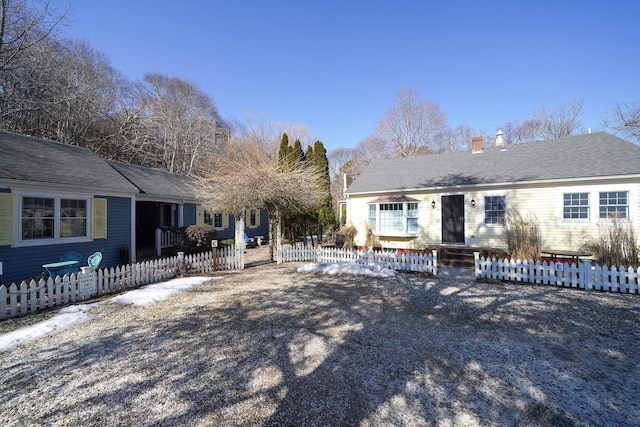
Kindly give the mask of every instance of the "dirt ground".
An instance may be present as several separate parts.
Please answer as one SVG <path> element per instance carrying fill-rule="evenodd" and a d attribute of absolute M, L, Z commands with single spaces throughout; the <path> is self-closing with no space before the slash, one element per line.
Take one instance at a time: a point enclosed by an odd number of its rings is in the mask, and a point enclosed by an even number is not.
<path fill-rule="evenodd" d="M 433 426 L 488 425 L 505 426 L 640 425 L 640 318 L 640 297 L 537 286 L 477 283 L 469 280 L 437 279 L 415 274 L 400 274 L 393 278 L 297 273 L 296 264 L 270 265 L 217 274 L 218 279 L 148 307 L 103 304 L 90 310 L 97 318 L 3 353 L 0 359 L 0 422 L 3 426 L 44 425 L 337 426 Z"/>

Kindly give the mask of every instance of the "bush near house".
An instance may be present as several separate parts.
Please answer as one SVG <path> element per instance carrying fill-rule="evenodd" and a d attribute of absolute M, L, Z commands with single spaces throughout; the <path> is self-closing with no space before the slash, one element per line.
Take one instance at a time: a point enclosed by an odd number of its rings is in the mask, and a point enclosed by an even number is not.
<path fill-rule="evenodd" d="M 186 254 L 191 254 L 211 250 L 211 242 L 216 236 L 216 231 L 214 226 L 207 224 L 185 226 L 177 229 L 178 241 L 178 251 L 182 251 Z"/>
<path fill-rule="evenodd" d="M 591 254 L 598 265 L 616 266 L 620 266 L 637 268 L 639 264 L 638 255 L 638 245 L 634 230 L 629 223 L 613 218 L 609 224 L 599 225 L 599 229 L 598 236 L 588 238 L 581 249 Z"/>
<path fill-rule="evenodd" d="M 526 218 L 515 208 L 506 209 L 503 224 L 503 238 L 506 242 L 508 254 L 512 259 L 529 260 L 538 261 L 541 257 L 542 240 L 539 221 L 535 215 L 528 214 Z"/>

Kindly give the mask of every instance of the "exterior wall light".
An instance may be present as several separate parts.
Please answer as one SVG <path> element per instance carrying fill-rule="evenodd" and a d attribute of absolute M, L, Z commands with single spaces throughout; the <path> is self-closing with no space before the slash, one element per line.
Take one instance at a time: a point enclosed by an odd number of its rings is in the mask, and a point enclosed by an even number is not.
<path fill-rule="evenodd" d="M 433 199 L 431 203 L 432 208 L 435 209 L 436 205 L 436 201 Z"/>
<path fill-rule="evenodd" d="M 474 207 L 476 206 L 476 202 L 474 198 L 472 198 L 471 202 L 471 206 Z"/>

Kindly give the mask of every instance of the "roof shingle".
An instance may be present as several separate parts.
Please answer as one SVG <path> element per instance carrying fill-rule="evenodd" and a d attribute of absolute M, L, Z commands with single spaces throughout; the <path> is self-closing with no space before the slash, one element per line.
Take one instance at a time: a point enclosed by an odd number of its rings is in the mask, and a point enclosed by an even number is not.
<path fill-rule="evenodd" d="M 522 183 L 530 181 L 572 179 L 610 176 L 633 175 L 640 175 L 640 146 L 629 142 L 605 132 L 591 133 L 556 139 L 508 146 L 504 150 L 497 147 L 485 148 L 482 153 L 456 152 L 375 161 L 363 170 L 346 192 L 348 194 L 433 188 L 505 183 Z"/>

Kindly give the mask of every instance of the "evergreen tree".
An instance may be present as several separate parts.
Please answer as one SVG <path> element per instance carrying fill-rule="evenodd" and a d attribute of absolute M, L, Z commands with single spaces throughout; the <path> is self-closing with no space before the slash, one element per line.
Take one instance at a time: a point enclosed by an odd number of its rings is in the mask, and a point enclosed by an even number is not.
<path fill-rule="evenodd" d="M 294 143 L 292 156 L 294 161 L 296 165 L 304 164 L 306 161 L 306 157 L 304 152 L 302 148 L 302 145 L 299 139 L 296 139 Z"/>
<path fill-rule="evenodd" d="M 290 160 L 292 149 L 289 144 L 288 135 L 285 133 L 283 133 L 280 144 L 279 148 L 278 157 L 278 165 L 279 173 L 289 169 L 290 164 Z"/>

